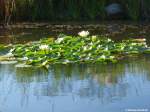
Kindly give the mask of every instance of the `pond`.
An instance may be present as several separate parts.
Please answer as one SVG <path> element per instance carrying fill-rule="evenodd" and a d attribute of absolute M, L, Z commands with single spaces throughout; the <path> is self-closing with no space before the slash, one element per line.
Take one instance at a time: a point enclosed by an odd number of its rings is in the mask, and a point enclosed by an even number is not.
<path fill-rule="evenodd" d="M 147 109 L 147 112 L 150 108 L 150 103 L 149 99 L 150 95 L 150 68 L 149 70 L 150 62 L 150 57 L 145 57 L 138 59 L 128 59 L 116 64 L 102 65 L 98 64 L 96 65 L 84 65 L 86 64 L 78 65 L 55 65 L 51 66 L 48 72 L 35 68 L 31 69 L 25 68 L 18 69 L 13 66 L 15 65 L 0 65 L 0 112 L 35 112 L 33 111 L 40 112 L 84 112 L 82 111 L 91 112 L 124 112 L 128 109 Z"/>
<path fill-rule="evenodd" d="M 142 111 L 150 112 L 150 103 L 149 99 L 150 95 L 150 56 L 140 56 L 122 60 L 123 61 L 113 64 L 73 64 L 63 65 L 59 64 L 55 65 L 51 65 L 48 71 L 42 69 L 32 68 L 15 68 L 15 64 L 0 64 L 0 112 L 84 112 L 82 111 L 91 112 L 125 112 L 132 111 L 138 109 Z M 0 43 L 25 43 L 29 41 L 38 40 L 42 37 L 55 36 L 60 31 L 63 33 L 72 34 L 77 34 L 78 30 L 80 32 L 82 27 L 88 30 L 92 29 L 92 27 L 97 27 L 91 31 L 91 33 L 102 34 L 107 34 L 119 41 L 122 37 L 128 38 L 132 37 L 137 38 L 143 37 L 148 39 L 150 33 L 149 30 L 150 29 L 149 25 L 138 25 L 120 24 L 105 25 L 103 24 L 98 26 L 79 26 L 75 29 L 69 30 L 65 30 L 62 26 L 62 30 L 59 31 L 60 26 L 55 26 L 56 31 L 52 31 L 51 26 L 47 26 L 47 28 L 27 28 L 15 29 L 1 31 L 1 39 Z M 128 27 L 121 31 L 119 31 L 125 27 Z M 103 32 L 100 27 L 104 28 Z M 66 29 L 69 26 L 65 26 Z"/>
<path fill-rule="evenodd" d="M 93 33 L 94 35 L 97 34 L 101 35 L 108 36 L 116 40 L 119 40 L 127 38 L 147 38 L 150 43 L 150 40 L 148 39 L 150 34 L 150 24 L 144 23 L 140 23 L 122 22 L 105 22 L 103 23 L 67 23 L 63 25 L 64 24 L 39 24 L 35 23 L 31 24 L 20 24 L 12 25 L 10 28 L 6 29 L 0 29 L 0 39 L 1 39 L 0 43 L 6 44 L 13 43 L 24 43 L 41 39 L 41 38 L 50 37 L 54 37 L 61 33 L 67 34 L 67 35 L 71 34 L 76 35 L 79 34 L 77 33 L 83 30 L 88 30 L 92 36 Z"/>

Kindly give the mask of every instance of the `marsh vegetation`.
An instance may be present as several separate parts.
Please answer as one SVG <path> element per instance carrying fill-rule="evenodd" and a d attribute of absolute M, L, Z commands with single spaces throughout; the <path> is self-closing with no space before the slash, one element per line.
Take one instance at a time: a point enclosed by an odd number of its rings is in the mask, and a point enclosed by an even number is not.
<path fill-rule="evenodd" d="M 149 9 L 150 1 L 148 0 L 128 0 L 124 1 L 120 0 L 94 0 L 90 1 L 86 0 L 68 0 L 70 1 L 62 0 L 61 1 L 55 0 L 6 0 L 0 0 L 0 19 L 1 21 L 10 22 L 10 19 L 15 22 L 18 21 L 60 21 L 58 20 L 66 21 L 71 20 L 69 21 L 75 20 L 73 21 L 92 20 L 96 20 L 100 21 L 101 20 L 112 19 L 109 15 L 106 10 L 106 7 L 112 4 L 116 3 L 120 5 L 123 18 L 121 19 L 127 19 L 136 21 L 139 20 L 147 20 L 149 19 L 150 7 Z M 117 7 L 112 7 L 112 11 L 113 10 Z M 117 18 L 117 15 L 113 15 L 116 16 L 113 18 Z"/>

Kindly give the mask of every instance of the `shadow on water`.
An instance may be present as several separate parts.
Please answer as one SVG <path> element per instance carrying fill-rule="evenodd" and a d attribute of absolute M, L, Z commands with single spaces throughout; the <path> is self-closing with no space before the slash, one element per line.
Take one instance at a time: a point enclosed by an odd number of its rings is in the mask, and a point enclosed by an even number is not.
<path fill-rule="evenodd" d="M 0 111 L 5 112 L 19 111 L 20 112 L 34 112 L 32 111 L 41 112 L 41 111 L 48 112 L 84 112 L 82 111 L 91 112 L 91 111 L 98 112 L 122 112 L 126 109 L 131 108 L 150 109 L 150 102 L 148 98 L 150 97 L 150 71 L 149 67 L 150 65 L 149 56 L 144 56 L 146 57 L 135 59 L 128 59 L 123 61 L 116 64 L 106 64 L 108 65 L 100 64 L 92 64 L 88 65 L 84 64 L 66 65 L 51 65 L 48 72 L 43 71 L 42 69 L 32 68 L 15 68 L 14 65 L 0 65 Z"/>
<path fill-rule="evenodd" d="M 102 23 L 77 23 L 73 23 L 65 24 L 67 23 L 61 24 L 44 24 L 43 26 L 39 24 L 39 26 L 36 26 L 36 24 L 27 24 L 13 25 L 12 24 L 11 29 L 0 29 L 0 39 L 1 39 L 0 43 L 7 44 L 13 43 L 11 44 L 20 43 L 24 43 L 32 41 L 41 40 L 39 39 L 44 38 L 49 37 L 47 38 L 55 37 L 59 34 L 62 33 L 70 35 L 70 34 L 77 35 L 78 33 L 79 32 L 83 30 L 87 30 L 89 31 L 91 35 L 95 35 L 95 34 L 108 36 L 116 40 L 121 40 L 127 38 L 147 38 L 148 42 L 149 41 L 150 29 L 150 25 L 145 23 L 141 24 L 137 23 L 125 22 L 109 22 L 105 23 L 106 22 Z"/>

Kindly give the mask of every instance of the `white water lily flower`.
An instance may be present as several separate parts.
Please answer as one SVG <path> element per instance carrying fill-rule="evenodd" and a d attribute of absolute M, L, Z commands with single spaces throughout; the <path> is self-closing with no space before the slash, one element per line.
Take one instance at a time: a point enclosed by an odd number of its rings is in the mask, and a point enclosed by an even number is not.
<path fill-rule="evenodd" d="M 129 49 L 133 49 L 132 45 L 131 47 L 130 45 Z"/>
<path fill-rule="evenodd" d="M 137 43 L 131 43 L 132 47 L 133 46 L 137 45 Z"/>
<path fill-rule="evenodd" d="M 11 48 L 9 52 L 12 53 L 15 49 L 14 47 L 12 50 Z"/>
<path fill-rule="evenodd" d="M 138 39 L 133 39 L 136 41 L 141 42 L 145 42 L 147 40 L 144 38 L 140 38 Z"/>
<path fill-rule="evenodd" d="M 30 49 L 25 49 L 26 52 L 30 51 L 28 50 Z"/>
<path fill-rule="evenodd" d="M 106 41 L 111 42 L 111 39 L 107 38 L 109 39 Z"/>
<path fill-rule="evenodd" d="M 145 42 L 143 42 L 143 45 L 147 45 L 147 43 Z"/>
<path fill-rule="evenodd" d="M 70 61 L 66 59 L 67 60 L 64 60 L 65 63 L 69 63 Z"/>
<path fill-rule="evenodd" d="M 89 60 L 90 58 L 91 57 L 86 57 L 85 60 Z"/>
<path fill-rule="evenodd" d="M 28 57 L 23 57 L 24 60 L 28 60 Z"/>
<path fill-rule="evenodd" d="M 34 60 L 31 59 L 28 61 L 32 62 Z"/>
<path fill-rule="evenodd" d="M 92 50 L 93 47 L 91 45 L 89 49 Z"/>
<path fill-rule="evenodd" d="M 76 53 L 73 53 L 73 55 L 76 55 Z"/>
<path fill-rule="evenodd" d="M 97 36 L 93 35 L 92 37 L 92 41 L 95 41 L 97 38 Z"/>
<path fill-rule="evenodd" d="M 115 57 L 114 56 L 110 56 L 110 59 L 114 59 Z"/>
<path fill-rule="evenodd" d="M 44 66 L 49 62 L 47 61 L 45 61 L 41 64 Z"/>
<path fill-rule="evenodd" d="M 85 51 L 88 49 L 87 46 L 84 46 L 83 49 Z"/>
<path fill-rule="evenodd" d="M 57 55 L 60 56 L 61 56 L 60 52 L 59 51 Z"/>
<path fill-rule="evenodd" d="M 59 38 L 54 42 L 59 43 L 60 43 L 65 39 L 63 38 Z"/>
<path fill-rule="evenodd" d="M 43 59 L 39 57 L 38 60 L 42 60 Z"/>
<path fill-rule="evenodd" d="M 148 47 L 146 42 L 143 42 L 142 45 L 147 48 Z"/>
<path fill-rule="evenodd" d="M 40 44 L 39 49 L 44 50 L 48 50 L 49 48 L 49 46 L 47 45 L 41 45 Z"/>
<path fill-rule="evenodd" d="M 107 48 L 106 46 L 105 51 L 108 51 L 108 47 Z"/>
<path fill-rule="evenodd" d="M 96 38 L 98 36 L 94 35 L 93 34 L 92 38 Z"/>
<path fill-rule="evenodd" d="M 145 37 L 144 39 L 143 37 L 143 41 L 146 41 Z"/>
<path fill-rule="evenodd" d="M 149 47 L 147 45 L 143 45 L 147 48 Z"/>
<path fill-rule="evenodd" d="M 92 41 L 91 43 L 90 41 L 89 45 L 93 45 Z"/>
<path fill-rule="evenodd" d="M 97 48 L 100 48 L 101 46 L 102 45 L 98 45 Z"/>
<path fill-rule="evenodd" d="M 82 37 L 87 37 L 89 35 L 89 31 L 82 31 L 77 34 Z"/>
<path fill-rule="evenodd" d="M 28 57 L 24 57 L 20 60 L 24 61 L 28 60 Z"/>
<path fill-rule="evenodd" d="M 12 52 L 10 52 L 5 55 L 9 57 L 14 56 L 12 53 Z"/>
<path fill-rule="evenodd" d="M 105 59 L 106 57 L 107 56 L 103 55 L 99 58 Z"/>
<path fill-rule="evenodd" d="M 125 46 L 121 46 L 121 50 L 124 50 Z"/>
<path fill-rule="evenodd" d="M 52 50 L 51 46 L 49 49 L 50 50 Z"/>
<path fill-rule="evenodd" d="M 90 58 L 91 54 L 91 53 L 89 53 L 88 55 Z"/>

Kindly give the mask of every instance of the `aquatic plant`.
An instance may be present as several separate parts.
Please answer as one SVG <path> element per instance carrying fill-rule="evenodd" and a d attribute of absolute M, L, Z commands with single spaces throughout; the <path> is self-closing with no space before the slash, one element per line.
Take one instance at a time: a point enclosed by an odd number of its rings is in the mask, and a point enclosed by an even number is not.
<path fill-rule="evenodd" d="M 125 4 L 127 14 L 129 17 L 131 19 L 136 21 L 136 20 L 140 19 L 140 15 L 141 11 L 140 7 L 141 5 L 140 0 L 125 0 L 127 1 L 122 1 L 123 4 Z"/>
<path fill-rule="evenodd" d="M 55 20 L 53 21 L 60 20 L 97 20 L 102 20 L 107 19 L 106 14 L 106 10 L 105 10 L 107 5 L 113 3 L 117 3 L 121 4 L 124 8 L 124 11 L 127 13 L 124 15 L 128 15 L 130 19 L 134 20 L 138 20 L 142 18 L 150 18 L 149 15 L 150 10 L 149 6 L 150 4 L 149 0 L 110 0 L 83 0 L 67 0 L 69 1 L 63 0 L 60 1 L 56 0 L 0 0 L 0 20 L 4 20 L 6 15 L 12 16 L 11 17 L 12 19 L 16 21 L 46 21 Z M 10 6 L 7 6 L 6 1 L 9 1 Z M 11 10 L 9 13 L 5 10 Z"/>
<path fill-rule="evenodd" d="M 77 34 L 82 37 L 87 37 L 89 34 L 89 32 L 87 31 L 82 31 Z"/>
<path fill-rule="evenodd" d="M 115 42 L 109 38 L 107 37 L 96 35 L 89 35 L 89 32 L 85 31 L 86 35 L 86 36 L 81 35 L 77 36 L 73 36 L 65 35 L 63 34 L 59 35 L 57 39 L 53 38 L 46 38 L 36 42 L 32 42 L 25 44 L 19 44 L 11 46 L 12 48 L 6 56 L 8 57 L 3 56 L 3 60 L 8 59 L 6 60 L 13 59 L 18 61 L 18 62 L 26 64 L 26 65 L 41 66 L 47 67 L 50 64 L 56 64 L 61 63 L 59 64 L 78 63 L 105 63 L 109 62 L 113 63 L 116 62 L 124 57 L 126 57 L 133 54 L 135 55 L 146 53 L 150 53 L 150 49 L 147 45 L 145 41 L 147 40 L 143 39 L 135 39 L 123 40 L 120 42 Z M 7 55 L 10 54 L 12 55 Z"/>

